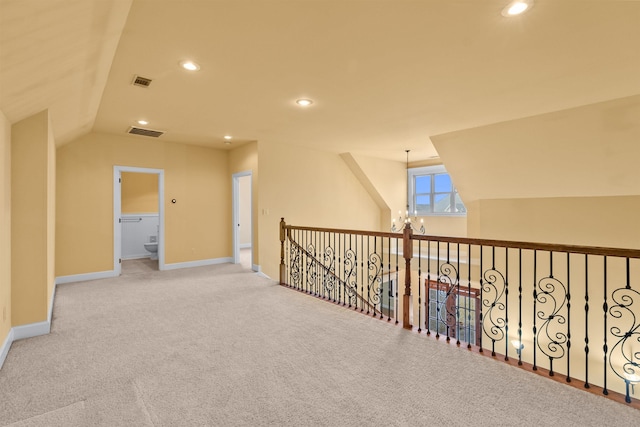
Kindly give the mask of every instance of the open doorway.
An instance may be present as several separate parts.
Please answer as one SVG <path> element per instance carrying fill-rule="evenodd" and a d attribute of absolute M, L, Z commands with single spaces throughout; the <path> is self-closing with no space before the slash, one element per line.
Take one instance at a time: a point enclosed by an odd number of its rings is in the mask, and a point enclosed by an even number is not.
<path fill-rule="evenodd" d="M 164 270 L 164 170 L 154 169 L 114 166 L 114 269 L 117 275 L 122 274 L 122 263 L 128 260 L 144 260 L 146 268 Z"/>
<path fill-rule="evenodd" d="M 253 269 L 253 246 L 252 205 L 252 173 L 248 171 L 233 174 L 233 244 L 234 254 L 233 259 L 235 264 L 241 263 L 244 268 Z"/>

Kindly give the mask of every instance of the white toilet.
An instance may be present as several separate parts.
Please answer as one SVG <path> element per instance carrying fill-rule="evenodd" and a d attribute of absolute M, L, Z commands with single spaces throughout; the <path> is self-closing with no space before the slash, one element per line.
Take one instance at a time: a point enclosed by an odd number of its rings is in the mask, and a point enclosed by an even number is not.
<path fill-rule="evenodd" d="M 158 245 L 157 241 L 150 241 L 152 242 L 144 243 L 144 249 L 151 253 L 150 259 L 155 260 L 159 259 L 158 258 Z M 155 240 L 157 239 L 153 239 L 151 240 Z"/>

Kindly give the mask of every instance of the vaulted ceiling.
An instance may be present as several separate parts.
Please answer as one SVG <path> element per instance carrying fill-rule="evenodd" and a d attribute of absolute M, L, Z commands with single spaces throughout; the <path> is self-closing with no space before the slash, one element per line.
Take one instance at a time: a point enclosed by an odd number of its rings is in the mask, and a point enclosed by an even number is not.
<path fill-rule="evenodd" d="M 276 142 L 403 160 L 405 149 L 411 149 L 415 159 L 437 156 L 431 136 L 623 98 L 640 93 L 640 2 L 631 0 L 537 0 L 529 12 L 517 17 L 501 16 L 507 0 L 307 0 L 95 0 L 0 0 L 0 109 L 12 123 L 49 108 L 57 144 L 62 145 L 89 131 L 122 135 L 141 118 L 149 121 L 147 128 L 166 131 L 160 139 L 226 149 L 247 141 Z M 178 65 L 184 59 L 196 60 L 201 69 L 188 73 Z M 147 89 L 131 85 L 136 74 L 153 80 Z M 294 103 L 299 98 L 311 98 L 315 103 L 303 109 Z M 225 134 L 233 137 L 231 146 L 223 144 Z"/>

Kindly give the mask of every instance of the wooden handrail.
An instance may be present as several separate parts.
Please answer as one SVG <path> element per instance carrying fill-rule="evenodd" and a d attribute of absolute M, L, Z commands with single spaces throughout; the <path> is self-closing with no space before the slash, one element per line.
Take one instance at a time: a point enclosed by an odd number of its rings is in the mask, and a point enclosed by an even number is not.
<path fill-rule="evenodd" d="M 627 258 L 640 259 L 640 249 L 632 249 L 591 246 L 559 244 L 487 239 L 425 235 L 411 234 L 412 240 L 442 242 L 483 246 L 505 247 L 516 249 L 534 250 L 591 255 L 620 257 Z M 295 226 L 286 225 L 285 228 L 289 230 L 297 230 L 319 232 L 346 233 L 346 234 L 403 239 L 403 233 L 382 232 L 358 230 Z"/>

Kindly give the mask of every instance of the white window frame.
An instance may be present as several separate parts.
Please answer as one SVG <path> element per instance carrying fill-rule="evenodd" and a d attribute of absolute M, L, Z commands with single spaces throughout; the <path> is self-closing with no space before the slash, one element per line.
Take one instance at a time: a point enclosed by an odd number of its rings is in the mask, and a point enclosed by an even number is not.
<path fill-rule="evenodd" d="M 465 208 L 465 212 L 434 212 L 416 211 L 415 196 L 415 177 L 423 175 L 431 175 L 435 174 L 448 173 L 444 165 L 439 165 L 435 166 L 430 166 L 407 169 L 407 180 L 408 184 L 407 187 L 408 191 L 407 198 L 409 202 L 409 212 L 412 213 L 416 212 L 417 216 L 453 216 L 457 217 L 466 216 L 466 206 Z M 453 194 L 458 193 L 452 181 Z M 434 181 L 432 178 L 432 187 Z"/>

